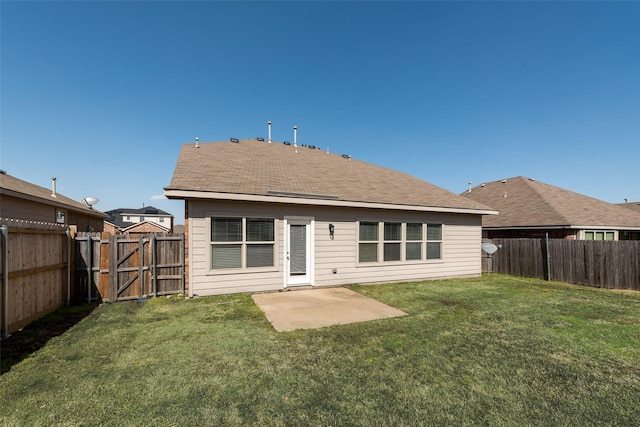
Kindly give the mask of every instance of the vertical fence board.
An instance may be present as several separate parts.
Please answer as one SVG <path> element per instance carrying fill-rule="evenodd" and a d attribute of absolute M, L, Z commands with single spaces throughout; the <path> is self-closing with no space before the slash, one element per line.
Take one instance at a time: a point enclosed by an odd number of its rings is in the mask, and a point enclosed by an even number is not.
<path fill-rule="evenodd" d="M 640 241 L 582 241 L 555 239 L 549 239 L 550 271 L 552 280 L 610 289 L 640 290 Z M 544 239 L 493 239 L 492 242 L 502 248 L 493 255 L 493 272 L 525 277 L 545 278 L 545 262 Z"/>

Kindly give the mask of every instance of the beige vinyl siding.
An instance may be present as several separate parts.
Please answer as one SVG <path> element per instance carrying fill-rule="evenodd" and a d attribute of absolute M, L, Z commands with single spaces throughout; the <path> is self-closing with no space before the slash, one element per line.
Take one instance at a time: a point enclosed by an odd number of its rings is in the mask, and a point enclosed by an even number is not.
<path fill-rule="evenodd" d="M 212 295 L 216 294 L 281 290 L 285 287 L 284 250 L 284 220 L 288 217 L 311 217 L 315 219 L 314 237 L 315 261 L 313 282 L 314 286 L 333 286 L 360 283 L 400 282 L 404 281 L 450 277 L 475 276 L 481 274 L 480 244 L 481 240 L 481 217 L 477 215 L 451 214 L 293 205 L 227 201 L 207 201 L 191 200 L 189 204 L 189 215 L 190 291 L 194 295 Z M 274 218 L 276 222 L 275 266 L 267 271 L 227 271 L 220 273 L 210 269 L 210 216 L 226 216 Z M 425 261 L 406 261 L 365 264 L 357 262 L 358 249 L 358 221 L 442 223 L 442 259 Z M 329 224 L 334 224 L 334 238 L 330 239 Z"/>

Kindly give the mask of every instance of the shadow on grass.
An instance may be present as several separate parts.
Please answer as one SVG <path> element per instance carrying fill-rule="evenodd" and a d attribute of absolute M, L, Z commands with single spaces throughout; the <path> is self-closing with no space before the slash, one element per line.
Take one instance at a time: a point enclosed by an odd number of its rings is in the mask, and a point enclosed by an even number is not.
<path fill-rule="evenodd" d="M 21 330 L 14 333 L 7 338 L 0 341 L 0 373 L 4 373 L 10 370 L 13 366 L 26 358 L 32 353 L 43 347 L 52 338 L 61 335 L 79 322 L 93 311 L 100 303 L 96 303 L 76 305 L 61 308 L 31 323 Z"/>

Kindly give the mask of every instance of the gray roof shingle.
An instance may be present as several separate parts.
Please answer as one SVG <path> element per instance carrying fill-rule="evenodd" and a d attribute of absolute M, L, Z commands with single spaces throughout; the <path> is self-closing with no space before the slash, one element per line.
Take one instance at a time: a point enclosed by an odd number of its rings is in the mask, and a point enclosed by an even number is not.
<path fill-rule="evenodd" d="M 640 214 L 629 209 L 554 186 L 529 178 L 519 176 L 502 180 L 486 183 L 472 188 L 470 192 L 464 192 L 463 196 L 498 209 L 499 215 L 488 216 L 483 218 L 483 227 L 497 227 L 501 228 L 516 227 L 557 226 L 590 226 L 640 228 Z"/>
<path fill-rule="evenodd" d="M 201 143 L 197 149 L 194 144 L 183 144 L 171 182 L 165 191 L 193 191 L 265 196 L 296 197 L 370 203 L 477 210 L 490 209 L 485 206 L 407 174 L 310 147 L 287 145 L 280 143 L 270 143 L 254 140 L 241 140 L 237 143 L 231 142 Z"/>

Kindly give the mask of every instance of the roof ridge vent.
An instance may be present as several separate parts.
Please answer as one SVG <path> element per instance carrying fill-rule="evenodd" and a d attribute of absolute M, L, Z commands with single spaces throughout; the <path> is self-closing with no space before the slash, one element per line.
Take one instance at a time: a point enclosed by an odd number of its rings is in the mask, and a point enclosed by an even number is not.
<path fill-rule="evenodd" d="M 348 154 L 342 154 L 342 158 L 348 159 L 350 163 L 352 160 L 352 159 L 350 155 Z"/>
<path fill-rule="evenodd" d="M 230 142 L 235 143 L 239 143 L 239 139 L 237 138 L 230 138 Z"/>

